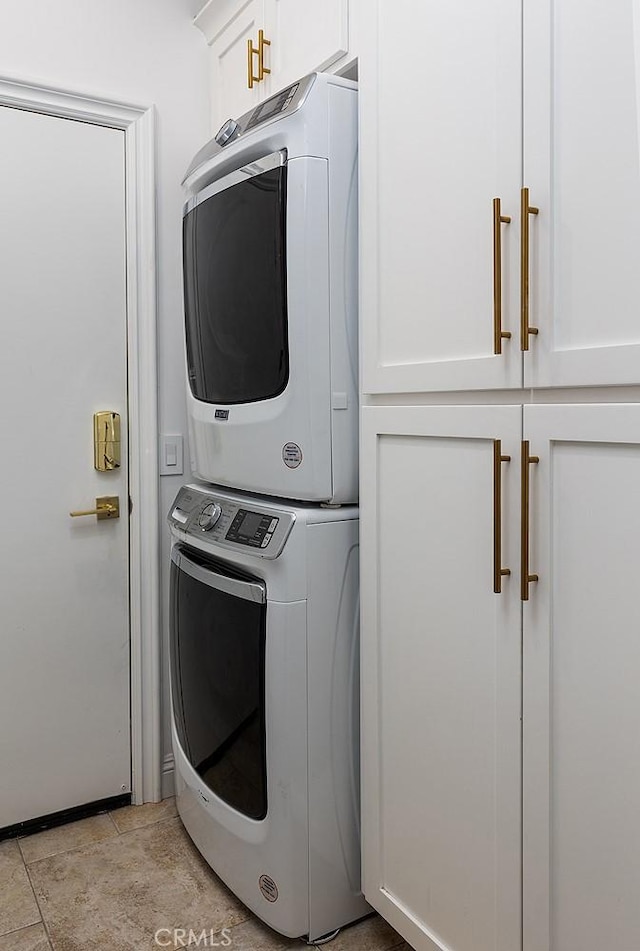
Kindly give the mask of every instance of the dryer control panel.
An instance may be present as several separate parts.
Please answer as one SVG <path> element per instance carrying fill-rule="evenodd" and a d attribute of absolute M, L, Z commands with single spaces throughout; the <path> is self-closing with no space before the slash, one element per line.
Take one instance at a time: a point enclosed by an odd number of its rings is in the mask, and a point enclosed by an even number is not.
<path fill-rule="evenodd" d="M 189 486 L 182 486 L 168 515 L 169 525 L 188 536 L 197 537 L 210 543 L 212 548 L 219 546 L 231 549 L 251 549 L 260 557 L 275 558 L 280 554 L 295 520 L 295 514 L 266 504 L 262 505 L 251 499 L 240 502 L 215 493 Z"/>

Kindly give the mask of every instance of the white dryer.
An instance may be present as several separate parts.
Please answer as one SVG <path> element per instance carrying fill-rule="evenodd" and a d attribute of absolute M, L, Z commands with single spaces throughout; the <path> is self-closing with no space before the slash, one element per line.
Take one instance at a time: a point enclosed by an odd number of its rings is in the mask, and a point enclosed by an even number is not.
<path fill-rule="evenodd" d="M 168 517 L 173 539 L 171 562 L 171 665 L 172 727 L 178 811 L 189 834 L 209 864 L 243 902 L 272 928 L 287 936 L 317 939 L 371 912 L 360 891 L 358 510 L 354 507 L 328 508 L 294 505 L 190 484 L 180 490 Z"/>
<path fill-rule="evenodd" d="M 354 82 L 324 74 L 311 74 L 235 120 L 229 120 L 214 139 L 197 154 L 186 175 L 183 233 L 188 406 L 192 472 L 207 482 L 290 499 L 352 503 L 358 500 L 357 442 L 358 404 L 357 359 L 357 90 Z"/>

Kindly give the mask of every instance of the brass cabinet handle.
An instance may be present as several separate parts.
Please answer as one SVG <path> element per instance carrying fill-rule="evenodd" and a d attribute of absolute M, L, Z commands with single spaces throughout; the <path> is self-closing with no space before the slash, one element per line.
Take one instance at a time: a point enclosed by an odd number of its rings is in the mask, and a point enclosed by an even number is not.
<path fill-rule="evenodd" d="M 253 72 L 253 56 L 260 56 L 260 47 L 256 48 L 254 47 L 251 39 L 248 39 L 247 44 L 247 80 L 248 88 L 252 89 L 255 83 L 260 81 L 262 77 L 259 69 L 259 73 L 256 77 Z M 258 62 L 260 66 L 260 58 Z"/>
<path fill-rule="evenodd" d="M 502 566 L 502 490 L 501 467 L 502 463 L 511 461 L 511 455 L 502 455 L 501 446 L 501 440 L 497 439 L 494 442 L 494 593 L 500 594 L 502 578 L 511 574 L 510 569 Z"/>
<path fill-rule="evenodd" d="M 540 209 L 529 204 L 529 190 L 526 186 L 521 191 L 521 351 L 529 351 L 529 335 L 538 335 L 538 328 L 529 325 L 529 215 L 538 215 Z"/>
<path fill-rule="evenodd" d="M 259 58 L 258 62 L 259 68 L 259 81 L 263 80 L 265 75 L 271 73 L 271 69 L 264 66 L 264 50 L 265 46 L 270 46 L 271 42 L 264 37 L 264 32 L 261 28 L 258 33 L 258 54 Z"/>
<path fill-rule="evenodd" d="M 521 601 L 529 601 L 529 583 L 539 581 L 538 574 L 529 573 L 529 550 L 530 538 L 529 515 L 530 480 L 529 465 L 539 464 L 539 457 L 529 455 L 529 440 L 524 440 L 521 447 Z"/>
<path fill-rule="evenodd" d="M 111 519 L 119 518 L 120 513 L 118 496 L 107 496 L 96 498 L 96 508 L 89 510 L 83 510 L 73 511 L 69 513 L 72 518 L 95 515 L 98 520 Z"/>
<path fill-rule="evenodd" d="M 494 284 L 494 352 L 497 356 L 502 353 L 502 340 L 511 338 L 511 332 L 502 330 L 502 272 L 501 223 L 509 224 L 512 218 L 501 214 L 501 198 L 493 198 L 493 262 Z"/>

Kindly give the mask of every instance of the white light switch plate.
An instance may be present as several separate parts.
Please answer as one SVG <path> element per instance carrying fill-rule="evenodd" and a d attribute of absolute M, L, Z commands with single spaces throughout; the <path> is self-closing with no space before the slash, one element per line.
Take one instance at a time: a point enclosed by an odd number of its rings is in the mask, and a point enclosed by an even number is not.
<path fill-rule="evenodd" d="M 179 475 L 183 474 L 183 438 L 182 434 L 161 434 L 159 438 L 159 469 L 160 475 Z"/>

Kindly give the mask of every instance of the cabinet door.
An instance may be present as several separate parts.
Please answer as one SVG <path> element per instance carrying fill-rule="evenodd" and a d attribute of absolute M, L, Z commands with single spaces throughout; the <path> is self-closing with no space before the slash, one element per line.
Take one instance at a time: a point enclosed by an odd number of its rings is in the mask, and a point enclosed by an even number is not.
<path fill-rule="evenodd" d="M 640 947 L 640 811 L 640 601 L 637 596 L 640 567 L 640 405 L 525 406 L 523 431 L 540 463 L 530 466 L 531 571 L 539 575 L 524 606 L 524 801 L 524 951 L 600 951 L 604 948 L 631 949 Z"/>
<path fill-rule="evenodd" d="M 397 0 L 393 3 L 378 1 L 362 24 L 361 89 L 361 196 L 363 379 L 364 393 L 380 393 L 520 387 L 522 379 L 519 344 L 518 253 L 518 210 L 521 167 L 521 14 L 518 0 L 481 0 L 471 4 L 462 0 Z M 494 288 L 493 198 L 501 198 L 501 214 L 513 220 L 501 224 L 502 329 L 512 337 L 501 339 L 501 355 L 494 354 Z"/>
<path fill-rule="evenodd" d="M 366 899 L 420 951 L 515 951 L 520 945 L 520 794 L 521 628 L 517 573 L 518 483 L 521 407 L 368 407 L 363 410 L 361 510 L 362 604 L 363 886 Z M 502 463 L 502 566 L 511 567 L 511 575 L 502 578 L 502 594 L 494 594 L 494 440 L 498 437 L 511 461 Z"/>
<path fill-rule="evenodd" d="M 628 0 L 607 4 L 574 0 L 524 0 L 524 184 L 530 188 L 530 202 L 539 208 L 539 214 L 530 218 L 530 321 L 540 332 L 530 338 L 530 350 L 525 357 L 525 386 L 566 386 L 640 383 L 640 321 L 638 317 L 637 273 L 640 242 L 640 27 L 638 3 Z"/>
<path fill-rule="evenodd" d="M 348 0 L 265 0 L 265 33 L 271 44 L 266 53 L 266 64 L 271 67 L 270 88 L 273 93 L 313 71 L 325 69 L 348 51 Z"/>
<path fill-rule="evenodd" d="M 212 132 L 216 132 L 227 118 L 237 118 L 259 102 L 264 93 L 264 81 L 248 88 L 248 41 L 251 40 L 256 48 L 258 43 L 258 30 L 262 25 L 262 0 L 251 0 L 244 4 L 238 4 L 239 9 L 234 12 L 234 16 L 216 31 L 210 44 L 211 50 Z M 254 75 L 258 76 L 258 56 L 253 56 Z M 214 31 L 210 29 L 209 36 Z"/>

